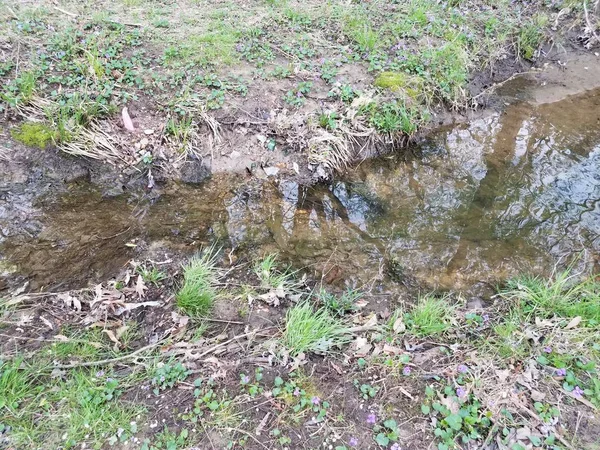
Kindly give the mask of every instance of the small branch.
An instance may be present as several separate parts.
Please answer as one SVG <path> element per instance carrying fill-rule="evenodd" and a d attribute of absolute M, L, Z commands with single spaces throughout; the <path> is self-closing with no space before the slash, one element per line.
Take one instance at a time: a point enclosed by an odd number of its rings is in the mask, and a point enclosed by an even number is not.
<path fill-rule="evenodd" d="M 79 16 L 75 13 L 70 12 L 63 9 L 57 6 L 54 6 L 54 9 L 62 13 L 71 17 L 76 17 Z"/>
<path fill-rule="evenodd" d="M 593 26 L 590 20 L 587 7 L 587 0 L 584 0 L 583 3 L 584 11 L 585 15 L 586 23 L 589 29 L 593 36 L 600 45 L 600 37 L 596 34 L 595 30 L 595 26 Z M 596 10 L 600 4 L 599 0 L 597 1 L 595 6 Z M 590 43 L 587 44 L 591 47 Z"/>
<path fill-rule="evenodd" d="M 92 361 L 62 365 L 52 366 L 51 369 L 70 369 L 80 367 L 86 367 L 103 365 L 110 364 L 128 359 L 129 359 L 144 352 L 152 349 L 158 346 L 163 341 L 159 341 L 153 344 L 150 344 L 135 351 L 129 354 L 114 358 L 96 361 Z"/>

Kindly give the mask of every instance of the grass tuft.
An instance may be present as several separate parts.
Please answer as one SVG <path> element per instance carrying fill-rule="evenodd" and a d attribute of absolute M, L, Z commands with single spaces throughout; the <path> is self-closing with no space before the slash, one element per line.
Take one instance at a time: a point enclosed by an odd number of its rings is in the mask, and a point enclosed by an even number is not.
<path fill-rule="evenodd" d="M 409 312 L 404 315 L 404 318 L 408 331 L 412 334 L 419 337 L 423 337 L 442 334 L 449 330 L 453 326 L 454 320 L 454 308 L 448 301 L 448 296 L 436 297 L 432 294 L 428 294 L 419 298 L 417 303 Z"/>
<path fill-rule="evenodd" d="M 216 262 L 219 250 L 212 246 L 200 255 L 191 259 L 188 264 L 183 267 L 183 283 L 176 295 L 177 306 L 184 312 L 190 316 L 195 317 L 201 317 L 206 315 L 211 308 L 216 295 L 216 291 L 215 284 L 218 278 L 218 273 L 216 267 Z"/>
<path fill-rule="evenodd" d="M 591 277 L 578 281 L 569 268 L 559 273 L 549 280 L 529 276 L 519 277 L 509 281 L 505 290 L 500 293 L 504 298 L 519 302 L 516 306 L 519 312 L 528 319 L 535 316 L 546 317 L 559 316 L 557 317 L 571 318 L 579 316 L 593 325 L 600 324 L 600 282 Z"/>
<path fill-rule="evenodd" d="M 303 352 L 311 352 L 325 354 L 330 353 L 333 347 L 339 346 L 349 342 L 351 337 L 350 331 L 341 320 L 335 317 L 325 308 L 321 308 L 315 311 L 313 307 L 310 303 L 305 301 L 289 309 L 286 316 L 285 326 L 281 340 L 282 344 L 289 350 L 291 355 L 297 355 Z"/>

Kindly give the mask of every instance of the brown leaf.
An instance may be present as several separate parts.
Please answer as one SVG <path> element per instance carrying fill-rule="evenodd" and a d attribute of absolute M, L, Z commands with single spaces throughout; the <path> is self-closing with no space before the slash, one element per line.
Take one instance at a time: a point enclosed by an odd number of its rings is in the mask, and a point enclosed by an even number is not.
<path fill-rule="evenodd" d="M 406 327 L 404 323 L 403 324 L 403 319 L 402 317 L 398 317 L 394 323 L 392 328 L 395 333 L 403 333 L 406 329 Z"/>
<path fill-rule="evenodd" d="M 124 107 L 122 111 L 122 116 L 123 122 L 125 127 L 128 131 L 133 132 L 135 131 L 135 128 L 131 119 L 128 112 L 127 107 Z"/>
<path fill-rule="evenodd" d="M 142 298 L 145 296 L 145 291 L 148 289 L 145 284 L 141 275 L 138 275 L 138 277 L 136 283 L 135 290 L 139 297 Z"/>
<path fill-rule="evenodd" d="M 103 329 L 105 330 L 102 330 L 108 337 L 111 341 L 115 343 L 115 348 L 117 348 L 117 349 L 121 347 L 121 343 L 120 342 L 115 335 L 111 330 Z"/>

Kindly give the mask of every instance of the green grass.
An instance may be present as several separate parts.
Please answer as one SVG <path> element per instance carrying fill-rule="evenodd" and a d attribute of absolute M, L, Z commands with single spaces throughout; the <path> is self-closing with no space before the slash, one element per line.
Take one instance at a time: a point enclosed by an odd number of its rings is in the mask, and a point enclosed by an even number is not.
<path fill-rule="evenodd" d="M 548 23 L 548 18 L 544 15 L 537 15 L 529 20 L 520 28 L 516 38 L 516 43 L 515 43 L 518 55 L 525 59 L 529 60 L 533 59 L 535 53 L 543 42 L 545 35 L 544 29 L 545 29 Z"/>
<path fill-rule="evenodd" d="M 315 310 L 309 302 L 306 301 L 291 308 L 287 311 L 284 329 L 281 340 L 282 345 L 289 350 L 291 355 L 296 355 L 303 352 L 330 353 L 334 347 L 342 345 L 349 342 L 351 338 L 351 334 L 345 324 L 339 319 L 333 316 L 326 308 L 322 308 Z"/>
<path fill-rule="evenodd" d="M 7 413 L 19 415 L 19 408 L 21 404 L 30 394 L 33 389 L 34 378 L 33 373 L 22 366 L 26 366 L 21 356 L 9 361 L 0 361 L 0 409 L 1 415 Z"/>
<path fill-rule="evenodd" d="M 176 295 L 176 302 L 180 310 L 192 317 L 199 317 L 206 316 L 212 306 L 217 293 L 215 285 L 218 278 L 218 273 L 216 267 L 216 263 L 218 255 L 218 250 L 213 246 L 206 250 L 201 254 L 191 259 L 183 268 L 183 282 Z"/>
<path fill-rule="evenodd" d="M 270 254 L 255 262 L 254 271 L 261 283 L 261 287 L 269 289 L 282 289 L 286 293 L 296 292 L 302 284 L 295 279 L 296 272 L 294 272 L 287 268 L 281 271 L 278 266 L 277 254 Z"/>
<path fill-rule="evenodd" d="M 536 316 L 543 317 L 550 317 L 555 316 L 567 318 L 573 318 L 579 316 L 591 325 L 600 325 L 600 282 L 591 276 L 579 280 L 570 269 L 566 269 L 549 279 L 527 276 L 519 277 L 508 281 L 506 288 L 500 294 L 506 299 L 515 302 L 515 310 L 521 313 L 526 320 Z"/>
<path fill-rule="evenodd" d="M 139 265 L 136 269 L 137 273 L 141 275 L 143 280 L 147 283 L 155 284 L 155 286 L 159 286 L 160 282 L 167 278 L 167 274 L 159 270 L 155 267 L 151 267 L 149 268 L 145 265 Z"/>
<path fill-rule="evenodd" d="M 449 302 L 449 296 L 437 297 L 431 294 L 419 297 L 416 305 L 408 312 L 404 314 L 404 319 L 408 332 L 418 337 L 423 337 L 439 335 L 444 333 L 450 330 L 454 324 L 455 320 L 455 308 Z"/>

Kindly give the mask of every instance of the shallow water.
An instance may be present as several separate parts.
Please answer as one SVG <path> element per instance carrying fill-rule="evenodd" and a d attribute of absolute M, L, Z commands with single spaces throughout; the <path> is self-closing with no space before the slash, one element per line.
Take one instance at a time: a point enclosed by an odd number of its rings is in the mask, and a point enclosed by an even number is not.
<path fill-rule="evenodd" d="M 31 203 L 37 212 L 31 226 L 0 241 L 0 261 L 8 277 L 22 276 L 30 280 L 30 289 L 72 287 L 115 275 L 132 256 L 162 260 L 173 254 L 191 253 L 215 239 L 246 257 L 278 250 L 284 260 L 324 275 L 326 282 L 371 287 L 376 292 L 388 292 L 397 283 L 412 283 L 430 288 L 463 289 L 478 281 L 496 282 L 517 273 L 530 272 L 548 275 L 556 265 L 579 257 L 578 264 L 592 266 L 600 253 L 600 90 L 539 107 L 517 102 L 503 112 L 440 131 L 402 157 L 389 157 L 362 163 L 353 173 L 329 186 L 302 187 L 293 182 L 250 180 L 241 175 L 217 175 L 200 187 L 172 184 L 161 188 L 161 196 L 153 200 L 144 195 L 103 198 L 91 184 L 73 183 L 65 195 L 40 197 Z"/>

